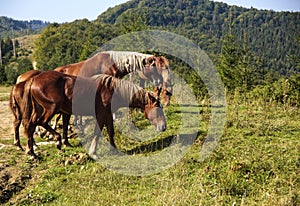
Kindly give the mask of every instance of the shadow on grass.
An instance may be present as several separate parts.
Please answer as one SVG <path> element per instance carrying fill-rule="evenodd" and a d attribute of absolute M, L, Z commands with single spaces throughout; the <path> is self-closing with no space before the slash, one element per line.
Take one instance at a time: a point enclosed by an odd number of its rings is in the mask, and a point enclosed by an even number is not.
<path fill-rule="evenodd" d="M 164 149 L 172 145 L 179 144 L 182 146 L 187 146 L 192 145 L 203 132 L 199 131 L 198 132 L 190 134 L 186 134 L 174 135 L 163 138 L 156 141 L 140 145 L 132 149 L 124 151 L 121 151 L 129 155 L 138 154 L 142 154 L 159 151 Z"/>

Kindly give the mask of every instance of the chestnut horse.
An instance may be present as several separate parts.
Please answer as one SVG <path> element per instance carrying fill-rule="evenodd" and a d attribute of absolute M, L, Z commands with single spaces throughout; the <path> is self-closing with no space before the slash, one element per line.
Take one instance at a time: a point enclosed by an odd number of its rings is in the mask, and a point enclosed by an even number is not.
<path fill-rule="evenodd" d="M 20 139 L 19 130 L 22 119 L 22 112 L 21 107 L 24 90 L 24 86 L 26 81 L 35 76 L 41 73 L 43 71 L 34 70 L 30 70 L 26 72 L 17 77 L 16 85 L 13 86 L 10 94 L 9 105 L 14 117 L 13 125 L 14 127 L 14 145 L 18 146 L 22 151 L 23 149 L 20 143 Z M 72 146 L 69 143 L 67 138 L 63 140 L 64 145 L 68 146 Z M 47 127 L 43 129 L 45 129 L 51 133 L 54 134 L 52 133 L 54 132 Z M 56 118 L 54 129 L 55 129 L 59 118 Z M 46 132 L 43 132 L 42 136 L 46 134 Z"/>
<path fill-rule="evenodd" d="M 22 113 L 20 105 L 22 104 L 22 100 L 23 96 L 25 82 L 32 77 L 41 73 L 41 71 L 35 70 L 31 70 L 24 73 L 17 78 L 16 85 L 13 86 L 10 94 L 9 105 L 10 108 L 14 116 L 14 123 L 13 121 L 14 129 L 14 145 L 18 146 L 21 150 L 23 150 L 22 145 L 21 147 L 20 140 L 19 129 L 22 119 Z"/>
<path fill-rule="evenodd" d="M 23 102 L 24 87 L 26 83 L 26 81 L 21 81 L 12 87 L 9 100 L 9 106 L 13 114 L 14 118 L 13 124 L 14 128 L 14 145 L 19 147 L 22 150 L 24 150 L 21 145 L 20 142 L 19 128 L 22 121 L 23 108 L 21 106 Z M 44 130 L 45 129 L 53 135 L 54 133 L 52 127 L 51 129 L 46 125 L 41 125 L 39 126 L 44 126 Z M 69 142 L 68 143 L 68 138 L 64 138 L 63 141 L 64 145 L 69 146 L 71 146 Z M 37 75 L 37 73 L 34 75 L 33 76 Z M 34 72 L 30 73 L 33 74 L 33 73 Z"/>
<path fill-rule="evenodd" d="M 172 89 L 171 74 L 168 61 L 165 57 L 161 56 L 157 57 L 153 55 L 138 53 L 139 52 L 116 51 L 106 51 L 97 53 L 93 56 L 87 60 L 72 64 L 56 68 L 54 70 L 62 73 L 74 76 L 89 77 L 100 74 L 105 74 L 113 76 L 118 78 L 122 78 L 128 74 L 135 72 L 137 72 L 140 77 L 140 85 L 143 87 L 145 80 L 153 81 L 156 86 L 155 89 L 157 97 L 159 96 L 157 91 L 161 91 L 163 101 L 167 107 L 170 103 L 170 98 L 172 94 Z M 74 124 L 78 126 L 82 125 L 82 120 L 75 115 Z"/>
<path fill-rule="evenodd" d="M 170 105 L 170 98 L 172 94 L 172 86 L 171 73 L 168 60 L 162 56 L 157 56 L 135 52 L 117 51 L 106 51 L 97 53 L 93 56 L 87 60 L 72 64 L 56 68 L 55 71 L 61 72 L 67 74 L 75 76 L 89 77 L 100 74 L 105 74 L 113 76 L 118 78 L 122 78 L 128 74 L 135 72 L 137 72 L 140 77 L 141 84 L 139 85 L 143 86 L 145 80 L 153 81 L 154 85 L 158 86 L 162 89 L 162 93 L 165 105 Z"/>
<path fill-rule="evenodd" d="M 95 116 L 100 130 L 106 125 L 109 136 L 110 144 L 115 148 L 114 137 L 114 131 L 112 113 L 121 107 L 126 107 L 139 108 L 144 110 L 145 116 L 160 132 L 166 130 L 166 121 L 161 104 L 152 94 L 127 81 L 121 80 L 108 75 L 101 75 L 97 76 L 96 80 L 67 75 L 54 71 L 48 71 L 35 76 L 26 82 L 24 89 L 22 110 L 23 112 L 23 123 L 28 140 L 28 153 L 35 157 L 33 146 L 33 134 L 37 124 L 46 126 L 53 116 L 58 113 L 63 113 L 64 123 L 68 121 L 71 114 Z M 91 153 L 96 153 L 97 145 L 99 138 L 99 132 L 93 142 Z M 59 149 L 61 145 L 61 138 L 59 134 L 55 132 L 56 144 Z"/>
<path fill-rule="evenodd" d="M 170 105 L 170 98 L 172 94 L 171 74 L 170 72 L 168 60 L 162 56 L 158 57 L 151 55 L 143 54 L 135 52 L 125 52 L 110 51 L 106 52 L 102 52 L 98 53 L 88 60 L 56 68 L 55 71 L 70 75 L 77 76 L 83 67 L 82 76 L 91 76 L 97 74 L 106 74 L 120 78 L 121 78 L 130 73 L 137 71 L 141 79 L 140 85 L 144 85 L 144 81 L 148 79 L 156 83 L 160 88 L 156 87 L 156 94 L 162 87 L 162 98 L 166 105 Z M 22 114 L 19 108 L 21 108 L 15 104 L 19 104 L 20 102 L 14 100 L 14 104 L 11 104 L 11 108 L 15 117 L 14 124 L 14 129 L 15 133 L 14 138 L 14 144 L 20 146 L 19 129 Z M 35 70 L 31 70 L 17 77 L 17 83 L 28 80 L 32 77 L 41 73 L 41 71 Z M 18 87 L 18 89 L 22 91 L 15 92 L 17 96 L 23 93 L 23 88 Z M 58 116 L 53 127 L 55 128 L 60 117 Z M 64 139 L 66 145 L 70 145 L 67 139 Z M 75 115 L 75 123 L 77 123 L 77 118 Z M 20 101 L 20 96 L 15 98 Z M 14 94 L 11 95 L 13 99 Z"/>

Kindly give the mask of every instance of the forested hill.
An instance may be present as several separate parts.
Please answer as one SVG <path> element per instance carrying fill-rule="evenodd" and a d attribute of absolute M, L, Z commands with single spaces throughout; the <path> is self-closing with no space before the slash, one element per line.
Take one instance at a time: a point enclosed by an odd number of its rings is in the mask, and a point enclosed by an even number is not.
<path fill-rule="evenodd" d="M 289 77 L 298 72 L 300 65 L 300 12 L 277 12 L 266 10 L 249 9 L 206 0 L 131 0 L 126 3 L 116 6 L 99 15 L 95 22 L 84 19 L 62 24 L 54 23 L 47 26 L 41 33 L 36 41 L 33 55 L 37 68 L 41 70 L 47 70 L 86 59 L 101 45 L 111 39 L 123 34 L 138 30 L 153 29 L 167 30 L 184 36 L 194 41 L 209 55 L 219 71 L 227 87 L 232 90 L 243 85 L 249 90 L 257 85 L 271 83 L 282 77 Z M 7 65 L 12 62 L 10 57 L 17 57 L 12 53 L 13 43 L 8 39 L 2 39 L 2 65 L 7 74 L 11 69 Z M 12 28 L 22 30 L 21 23 Z M 181 63 L 176 62 L 175 67 Z M 178 68 L 184 68 L 181 64 Z M 17 75 L 20 72 L 13 72 Z"/>
<path fill-rule="evenodd" d="M 48 25 L 49 25 L 49 22 L 45 22 L 40 20 L 35 20 L 27 21 L 15 20 L 11 18 L 2 16 L 0 16 L 0 35 L 3 39 L 3 37 L 7 37 L 14 38 L 20 36 L 31 34 L 44 28 Z"/>
<path fill-rule="evenodd" d="M 212 55 L 216 54 L 220 54 L 221 50 L 222 41 L 228 33 L 230 27 L 238 45 L 244 44 L 252 53 L 258 57 L 259 64 L 266 68 L 271 69 L 281 74 L 285 75 L 295 70 L 295 65 L 291 59 L 292 56 L 299 55 L 299 44 L 296 43 L 300 33 L 300 12 L 276 12 L 268 10 L 247 9 L 242 7 L 232 6 L 223 3 L 206 0 L 174 0 L 170 1 L 154 0 L 133 0 L 109 9 L 98 17 L 97 21 L 115 24 L 134 19 L 137 15 L 143 17 L 147 26 L 160 28 L 178 33 L 198 42 L 200 47 Z"/>

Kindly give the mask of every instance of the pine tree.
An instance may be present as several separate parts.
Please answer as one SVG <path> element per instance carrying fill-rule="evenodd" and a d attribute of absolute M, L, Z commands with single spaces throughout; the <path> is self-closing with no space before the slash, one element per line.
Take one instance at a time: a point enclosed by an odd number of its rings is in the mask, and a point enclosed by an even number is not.
<path fill-rule="evenodd" d="M 239 47 L 235 44 L 235 39 L 231 32 L 225 36 L 224 42 L 223 40 L 222 52 L 220 58 L 220 63 L 218 66 L 218 70 L 227 89 L 230 92 L 234 91 L 235 88 L 241 86 L 242 84 L 241 72 L 239 66 L 240 68 L 240 61 L 242 57 L 240 51 Z"/>

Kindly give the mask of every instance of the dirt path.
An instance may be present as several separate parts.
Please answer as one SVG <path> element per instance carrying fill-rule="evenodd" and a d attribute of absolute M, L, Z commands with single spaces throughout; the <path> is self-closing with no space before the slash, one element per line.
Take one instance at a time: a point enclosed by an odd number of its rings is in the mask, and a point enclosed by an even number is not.
<path fill-rule="evenodd" d="M 8 202 L 13 196 L 15 194 L 25 188 L 27 180 L 31 179 L 30 171 L 32 167 L 29 165 L 24 167 L 24 158 L 23 152 L 19 150 L 13 146 L 13 116 L 9 108 L 9 101 L 0 101 L 0 118 L 1 116 L 0 125 L 0 204 Z M 25 168 L 23 169 L 19 168 L 21 166 Z M 22 128 L 19 132 L 23 132 Z"/>
<path fill-rule="evenodd" d="M 9 101 L 0 101 L 0 163 L 0 205 L 6 203 L 13 204 L 19 198 L 28 198 L 26 197 L 22 197 L 22 190 L 37 181 L 38 181 L 39 177 L 43 171 L 34 171 L 38 164 L 36 161 L 32 160 L 22 151 L 13 145 L 13 138 L 14 134 L 13 127 L 13 116 L 9 108 Z M 46 141 L 44 142 L 38 142 L 37 145 L 41 146 L 49 144 L 55 144 L 51 141 Z M 20 138 L 24 140 L 24 131 L 22 125 L 20 128 Z M 25 144 L 23 143 L 23 148 L 25 149 Z"/>
<path fill-rule="evenodd" d="M 7 101 L 0 101 L 0 118 L 1 116 L 0 125 L 0 139 L 5 140 L 12 139 L 13 135 L 13 116 L 9 108 L 9 102 Z M 1 145 L 0 147 L 1 149 Z"/>

